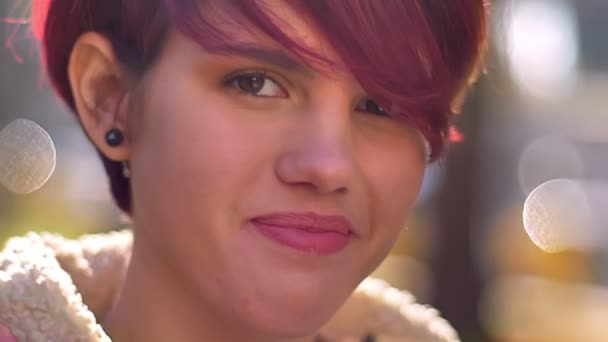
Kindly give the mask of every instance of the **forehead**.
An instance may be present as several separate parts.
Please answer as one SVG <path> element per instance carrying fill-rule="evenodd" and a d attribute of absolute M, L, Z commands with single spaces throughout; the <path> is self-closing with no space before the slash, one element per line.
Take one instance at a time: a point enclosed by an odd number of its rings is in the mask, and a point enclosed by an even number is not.
<path fill-rule="evenodd" d="M 238 7 L 228 2 L 218 2 L 212 1 L 201 9 L 204 17 L 211 25 L 227 38 L 220 45 L 218 50 L 229 53 L 234 52 L 239 55 L 247 57 L 255 57 L 262 50 L 282 51 L 282 53 L 300 64 L 304 64 L 319 71 L 330 72 L 335 75 L 342 73 L 344 66 L 337 54 L 328 41 L 324 39 L 324 35 L 309 17 L 298 11 L 285 0 L 260 0 L 258 2 L 266 17 L 275 25 L 278 30 L 291 41 L 287 44 L 278 41 L 262 30 L 260 22 L 245 17 Z M 283 62 L 288 63 L 288 60 L 283 58 Z M 317 58 L 313 58 L 310 53 L 314 54 Z M 274 57 L 280 57 L 276 53 Z"/>
<path fill-rule="evenodd" d="M 328 48 L 328 44 L 321 39 L 322 35 L 318 28 L 314 25 L 310 19 L 305 17 L 302 13 L 298 13 L 294 7 L 289 5 L 286 1 L 280 0 L 265 0 L 264 3 L 266 4 L 270 14 L 276 19 L 275 22 L 279 28 L 293 39 L 307 48 L 316 51 L 322 51 Z"/>

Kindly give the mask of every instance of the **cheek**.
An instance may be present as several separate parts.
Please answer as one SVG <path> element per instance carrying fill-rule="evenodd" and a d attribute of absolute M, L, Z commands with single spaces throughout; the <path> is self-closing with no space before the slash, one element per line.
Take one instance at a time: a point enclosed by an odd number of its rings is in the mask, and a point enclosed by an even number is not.
<path fill-rule="evenodd" d="M 191 243 L 188 234 L 204 237 L 205 244 L 209 244 L 208 250 L 214 249 L 218 252 L 233 240 L 227 235 L 235 233 L 218 227 L 240 226 L 244 211 L 242 207 L 253 188 L 272 166 L 272 156 L 278 143 L 268 141 L 268 134 L 260 136 L 254 119 L 236 111 L 215 98 L 211 92 L 200 92 L 190 79 L 181 78 L 173 88 L 160 86 L 147 92 L 145 127 L 142 132 L 139 146 L 134 153 L 140 173 L 134 169 L 136 202 L 141 208 L 142 220 L 163 230 L 162 225 L 171 227 L 172 234 L 178 234 L 183 243 Z M 192 251 L 201 249 L 193 246 Z"/>
<path fill-rule="evenodd" d="M 228 227 L 239 227 L 242 216 L 241 204 L 262 173 L 267 171 L 268 155 L 272 153 L 271 146 L 266 144 L 254 135 L 256 130 L 237 113 L 217 102 L 192 93 L 184 80 L 179 86 L 158 91 L 150 90 L 147 95 L 145 126 L 133 154 L 135 167 L 133 181 L 136 209 L 136 222 L 145 228 L 147 234 L 152 231 L 149 245 L 158 246 L 177 269 L 195 283 L 205 283 L 205 287 L 216 288 L 208 291 L 220 293 L 219 288 L 233 286 L 221 278 L 225 270 L 234 268 L 230 263 L 241 262 L 230 257 L 229 252 L 235 250 L 235 229 L 224 229 Z M 216 282 L 206 280 L 209 276 L 210 271 Z"/>
<path fill-rule="evenodd" d="M 418 158 L 418 151 L 409 152 L 407 147 L 394 151 L 388 151 L 381 153 L 375 153 L 373 158 L 366 165 L 365 171 L 368 176 L 366 177 L 370 200 L 371 224 L 373 237 L 371 245 L 372 253 L 376 253 L 383 257 L 389 252 L 406 222 L 412 207 L 415 202 L 421 186 L 425 166 L 423 161 Z"/>
<path fill-rule="evenodd" d="M 147 186 L 159 188 L 162 193 L 172 197 L 173 203 L 167 201 L 166 204 L 177 206 L 184 210 L 189 207 L 200 205 L 202 201 L 214 198 L 216 202 L 221 202 L 223 196 L 236 195 L 229 193 L 247 177 L 246 170 L 256 170 L 246 164 L 257 159 L 244 157 L 255 152 L 250 143 L 245 143 L 247 133 L 237 125 L 232 124 L 228 118 L 231 113 L 226 113 L 220 108 L 196 103 L 180 101 L 180 97 L 174 97 L 171 103 L 156 103 L 154 111 L 149 111 L 148 124 L 142 140 L 141 149 L 135 153 L 146 169 L 140 173 L 142 177 L 149 177 Z"/>
<path fill-rule="evenodd" d="M 423 174 L 423 167 L 412 167 L 412 165 L 402 164 L 401 167 L 393 169 L 386 168 L 377 184 L 379 201 L 376 202 L 380 207 L 376 209 L 384 212 L 387 217 L 391 218 L 395 218 L 401 221 L 406 220 L 420 190 Z"/>

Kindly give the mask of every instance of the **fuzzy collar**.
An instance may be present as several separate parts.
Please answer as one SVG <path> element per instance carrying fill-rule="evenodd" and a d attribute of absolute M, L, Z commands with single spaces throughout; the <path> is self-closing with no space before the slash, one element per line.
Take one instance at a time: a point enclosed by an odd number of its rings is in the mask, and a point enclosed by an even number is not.
<path fill-rule="evenodd" d="M 4 251 L 0 253 L 0 320 L 7 324 L 19 342 L 55 341 L 112 342 L 95 319 L 108 311 L 118 292 L 129 261 L 133 234 L 129 230 L 104 234 L 88 235 L 76 240 L 69 240 L 56 235 L 31 233 L 25 236 L 9 239 Z M 371 331 L 379 342 L 415 341 L 420 342 L 458 342 L 457 334 L 447 321 L 441 318 L 436 310 L 416 303 L 410 294 L 391 287 L 384 281 L 368 278 L 358 288 L 321 331 L 329 342 L 349 337 L 354 341 L 360 341 Z"/>

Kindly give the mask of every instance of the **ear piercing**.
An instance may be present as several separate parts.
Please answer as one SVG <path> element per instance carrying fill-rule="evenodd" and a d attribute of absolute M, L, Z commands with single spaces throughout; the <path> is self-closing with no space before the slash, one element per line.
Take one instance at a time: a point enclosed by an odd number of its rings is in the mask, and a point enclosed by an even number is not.
<path fill-rule="evenodd" d="M 113 128 L 107 132 L 105 136 L 106 143 L 111 147 L 117 147 L 122 144 L 124 140 L 124 136 L 121 130 Z M 124 178 L 129 179 L 130 177 L 130 169 L 128 161 L 122 161 L 121 164 L 122 170 L 122 174 Z"/>
<path fill-rule="evenodd" d="M 113 128 L 106 133 L 105 138 L 107 144 L 112 147 L 116 147 L 122 144 L 124 140 L 124 136 L 122 132 L 118 129 L 117 128 Z"/>

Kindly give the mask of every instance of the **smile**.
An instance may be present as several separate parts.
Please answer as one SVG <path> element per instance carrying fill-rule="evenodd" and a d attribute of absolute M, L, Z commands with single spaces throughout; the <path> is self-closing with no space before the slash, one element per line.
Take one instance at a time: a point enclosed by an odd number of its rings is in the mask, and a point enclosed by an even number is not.
<path fill-rule="evenodd" d="M 278 243 L 297 250 L 315 255 L 325 256 L 337 253 L 346 247 L 353 236 L 352 226 L 348 220 L 342 216 L 324 216 L 312 213 L 279 213 L 266 215 L 254 218 L 251 221 L 256 230 L 266 237 Z"/>

